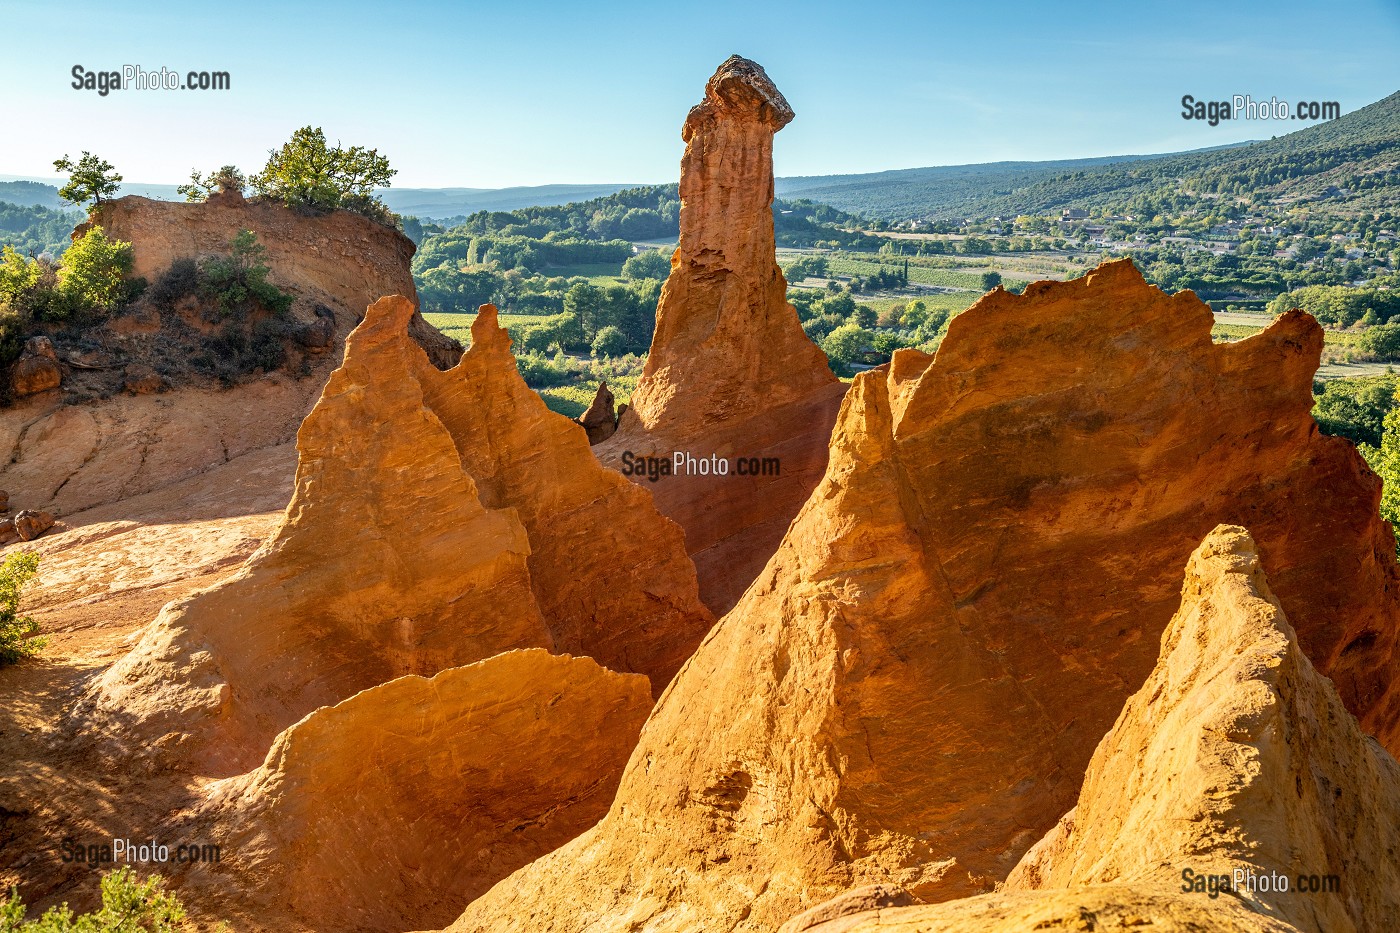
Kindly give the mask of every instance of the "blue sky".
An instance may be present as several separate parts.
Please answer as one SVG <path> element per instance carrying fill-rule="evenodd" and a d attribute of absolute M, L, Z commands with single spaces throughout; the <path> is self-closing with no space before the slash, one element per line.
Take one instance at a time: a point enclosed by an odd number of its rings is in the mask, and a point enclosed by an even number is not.
<path fill-rule="evenodd" d="M 1227 98 L 1236 93 L 1290 100 L 1338 100 L 1346 112 L 1400 90 L 1400 0 L 1355 0 L 1331 11 L 1316 3 L 884 2 L 512 2 L 276 3 L 207 4 L 82 0 L 65 4 L 0 2 L 7 52 L 0 60 L 0 174 L 51 175 L 54 157 L 88 148 L 113 162 L 129 182 L 172 183 L 227 162 L 252 170 L 299 125 L 321 125 L 332 139 L 378 147 L 399 170 L 396 187 L 494 187 L 562 182 L 663 182 L 678 175 L 681 121 L 718 63 L 735 51 L 763 63 L 798 114 L 778 138 L 774 160 L 780 175 L 828 174 L 1009 159 L 1046 159 L 1179 150 L 1280 134 L 1303 124 L 1243 123 L 1213 127 L 1180 118 L 1180 97 Z M 230 71 L 229 92 L 128 91 L 102 96 L 70 87 L 75 63 L 95 71 L 134 66 Z"/>

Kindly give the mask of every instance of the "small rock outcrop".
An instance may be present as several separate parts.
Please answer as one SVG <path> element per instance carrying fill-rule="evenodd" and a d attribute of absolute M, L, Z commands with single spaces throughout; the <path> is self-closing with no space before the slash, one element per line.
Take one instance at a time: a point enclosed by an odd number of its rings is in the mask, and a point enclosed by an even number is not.
<path fill-rule="evenodd" d="M 55 518 L 51 513 L 40 510 L 21 510 L 14 515 L 12 520 L 15 531 L 19 538 L 24 541 L 30 541 L 38 537 L 53 527 L 55 523 Z"/>
<path fill-rule="evenodd" d="M 224 192 L 199 203 L 167 202 L 132 195 L 104 202 L 95 209 L 88 224 L 79 225 L 73 236 L 81 236 L 91 224 L 101 226 L 109 237 L 132 243 L 134 275 L 154 283 L 178 259 L 227 254 L 231 238 L 241 230 L 251 230 L 266 251 L 266 264 L 273 270 L 275 283 L 317 301 L 350 311 L 338 332 L 342 339 L 367 305 L 385 295 L 396 294 L 417 297 L 409 265 L 416 247 L 402 232 L 350 211 L 337 210 L 322 214 L 298 213 L 273 200 L 252 199 Z M 444 369 L 455 363 L 463 348 L 433 328 L 416 312 L 409 328 L 436 365 Z M 314 326 L 319 315 L 309 306 L 308 322 Z"/>
<path fill-rule="evenodd" d="M 579 417 L 578 421 L 585 429 L 590 444 L 597 444 L 610 438 L 616 431 L 618 417 L 616 412 L 614 395 L 608 388 L 604 380 L 600 384 L 593 400 L 584 414 Z"/>
<path fill-rule="evenodd" d="M 28 339 L 21 354 L 11 367 L 10 373 L 11 389 L 15 397 L 29 396 L 57 388 L 62 384 L 63 371 L 52 343 L 48 337 L 36 336 Z"/>
<path fill-rule="evenodd" d="M 208 912 L 261 929 L 402 930 L 444 925 L 490 885 L 596 823 L 606 810 L 652 700 L 646 677 L 608 672 L 589 659 L 564 657 L 537 649 L 510 652 L 426 678 L 408 675 L 313 712 L 278 736 L 261 767 L 216 785 L 198 819 L 200 838 L 215 839 L 227 856 L 216 865 L 198 865 L 182 881 Z"/>
<path fill-rule="evenodd" d="M 1304 313 L 1284 313 L 1262 333 L 1234 344 L 1211 343 L 1212 311 L 1189 292 L 1168 297 L 1121 260 L 1072 282 L 1035 283 L 1021 296 L 995 290 L 954 321 L 936 357 L 900 350 L 888 369 L 857 376 L 833 435 L 828 471 L 760 577 L 705 641 L 652 713 L 609 814 L 598 827 L 499 884 L 465 911 L 454 931 L 768 930 L 843 890 L 866 884 L 896 884 L 927 903 L 990 891 L 1074 803 L 1094 748 L 1157 662 L 1160 638 L 1179 605 L 1181 569 L 1202 539 L 1220 522 L 1249 526 L 1303 652 L 1334 680 L 1344 706 L 1386 746 L 1400 745 L 1395 649 L 1400 581 L 1391 530 L 1378 516 L 1379 483 L 1349 442 L 1321 435 L 1311 417 L 1311 381 L 1322 350 L 1322 329 Z"/>
<path fill-rule="evenodd" d="M 996 896 L 845 918 L 845 925 L 811 926 L 813 933 L 886 930 L 1022 930 L 1075 907 L 1108 902 L 1161 930 L 1230 929 L 1293 930 L 1319 933 L 1390 930 L 1400 910 L 1400 763 L 1360 729 L 1332 686 L 1309 662 L 1268 584 L 1254 540 L 1241 526 L 1220 526 L 1204 540 L 1187 567 L 1180 608 L 1162 637 L 1160 660 L 1140 690 L 1130 698 L 1089 764 L 1079 802 L 1021 861 Z M 1097 923 L 1112 927 L 1110 912 L 1096 905 Z M 1223 877 L 1231 887 L 1211 896 Z"/>
<path fill-rule="evenodd" d="M 829 369 L 825 356 L 804 333 L 796 313 L 786 299 L 786 283 L 776 262 L 773 211 L 773 135 L 794 118 L 792 109 L 759 65 L 735 55 L 723 63 L 706 85 L 705 99 L 690 111 L 681 134 L 687 145 L 680 169 L 680 241 L 658 306 L 656 330 L 644 372 L 614 435 L 596 449 L 600 459 L 616 468 L 626 466 L 625 456 L 671 458 L 677 450 L 698 458 L 752 459 L 777 465 L 760 475 L 674 475 L 649 485 L 660 510 L 685 528 L 687 545 L 699 573 L 702 597 L 715 613 L 727 611 L 761 570 L 824 471 L 830 432 L 845 388 Z"/>

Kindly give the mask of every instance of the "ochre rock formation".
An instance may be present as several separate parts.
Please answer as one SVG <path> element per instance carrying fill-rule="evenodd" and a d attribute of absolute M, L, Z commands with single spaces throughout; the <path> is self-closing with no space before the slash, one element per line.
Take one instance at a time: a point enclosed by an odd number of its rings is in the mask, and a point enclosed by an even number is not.
<path fill-rule="evenodd" d="M 530 546 L 529 568 L 532 587 L 557 651 L 591 657 L 612 670 L 647 674 L 658 696 L 714 623 L 713 616 L 700 604 L 694 567 L 686 556 L 682 529 L 657 512 L 649 494 L 598 463 L 590 451 L 586 432 L 568 418 L 553 412 L 519 375 L 506 330 L 499 326 L 496 307 L 484 304 L 472 324 L 472 345 L 453 369 L 439 374 L 419 353 L 416 378 L 423 387 L 425 404 L 440 420 L 455 442 L 464 469 L 475 480 L 483 504 L 492 509 L 513 509 L 526 530 Z"/>
<path fill-rule="evenodd" d="M 1096 902 L 1152 921 L 1152 930 L 1224 929 L 1226 917 L 1243 929 L 1286 929 L 1320 933 L 1388 930 L 1400 913 L 1400 764 L 1357 726 L 1332 686 L 1310 663 L 1269 586 L 1254 542 L 1244 527 L 1220 526 L 1205 539 L 1188 564 L 1180 608 L 1163 635 L 1159 662 L 1093 754 L 1078 803 L 1018 864 L 999 895 L 931 907 L 895 909 L 808 927 L 814 933 L 854 930 L 1025 930 L 1052 915 Z M 1225 877 L 1238 887 L 1213 899 L 1207 891 L 1183 890 L 1197 876 Z M 1333 890 L 1312 890 L 1314 880 L 1332 876 L 1338 883 Z M 1111 916 L 1092 908 L 1103 928 L 1112 927 Z M 1257 911 L 1251 927 L 1239 907 Z"/>
<path fill-rule="evenodd" d="M 340 336 L 350 331 L 368 305 L 384 295 L 417 296 L 409 265 L 416 247 L 402 232 L 351 211 L 336 210 L 321 214 L 300 213 L 271 200 L 247 200 L 232 191 L 212 194 L 206 201 L 193 203 L 159 201 L 133 195 L 104 202 L 95 209 L 89 222 L 74 230 L 75 239 L 93 225 L 101 226 L 109 237 L 132 243 L 133 275 L 155 282 L 176 259 L 228 254 L 230 240 L 241 230 L 251 230 L 265 250 L 274 285 L 331 306 Z M 431 328 L 416 311 L 409 327 L 436 365 L 445 368 L 455 363 L 461 351 L 460 344 Z"/>
<path fill-rule="evenodd" d="M 218 586 L 167 606 L 139 644 L 100 679 L 79 719 L 122 742 L 163 740 L 202 773 L 229 774 L 256 765 L 276 734 L 314 709 L 403 674 L 429 675 L 513 648 L 543 647 L 591 657 L 613 670 L 647 675 L 658 695 L 714 621 L 701 604 L 679 528 L 655 511 L 646 492 L 595 462 L 581 427 L 549 410 L 521 379 L 493 307 L 485 306 L 474 323 L 472 348 L 450 372 L 440 372 L 407 333 L 414 305 L 394 295 L 377 302 L 347 341 L 346 357 L 300 430 L 296 488 L 281 527 L 236 576 Z"/>
<path fill-rule="evenodd" d="M 299 380 L 277 373 L 226 390 L 189 387 L 158 395 L 118 396 L 101 403 L 78 405 L 53 404 L 0 411 L 0 444 L 11 454 L 0 470 L 0 480 L 18 501 L 66 516 L 152 492 L 220 467 L 258 449 L 292 445 L 298 426 L 315 401 L 323 385 L 311 379 Z M 294 456 L 284 460 L 289 470 L 296 464 Z"/>
<path fill-rule="evenodd" d="M 261 760 L 275 735 L 311 711 L 403 674 L 428 675 L 515 648 L 553 645 L 530 589 L 526 532 L 513 512 L 483 507 L 445 426 L 426 406 L 424 392 L 415 374 L 427 358 L 405 334 L 414 306 L 404 297 L 383 298 L 347 340 L 346 359 L 299 430 L 296 486 L 282 526 L 231 580 L 166 607 L 133 650 L 101 677 L 79 713 L 84 723 L 133 748 L 160 739 L 204 773 L 237 773 Z"/>
<path fill-rule="evenodd" d="M 1399 585 L 1392 532 L 1377 516 L 1379 482 L 1347 441 L 1320 435 L 1310 415 L 1311 379 L 1321 354 L 1322 329 L 1305 313 L 1285 313 L 1256 337 L 1214 346 L 1211 310 L 1189 292 L 1167 297 L 1121 260 L 1071 282 L 1034 284 L 1021 296 L 995 290 L 954 320 L 936 358 L 901 350 L 887 370 L 858 375 L 843 405 L 824 478 L 758 580 L 702 644 L 649 719 L 609 815 L 593 830 L 501 883 L 465 911 L 453 930 L 768 930 L 846 888 L 892 883 L 929 902 L 986 892 L 1073 803 L 1095 746 L 1156 663 L 1159 640 L 1178 604 L 1181 567 L 1218 522 L 1247 524 L 1302 646 L 1367 730 L 1392 746 L 1400 739 L 1394 652 Z"/>
<path fill-rule="evenodd" d="M 410 675 L 358 693 L 335 706 L 317 710 L 279 736 L 263 764 L 252 772 L 218 783 L 200 816 L 198 837 L 216 841 L 226 855 L 217 865 L 196 865 L 183 880 L 185 900 L 197 899 L 206 914 L 246 920 L 239 928 L 335 930 L 401 930 L 443 925 L 494 882 L 594 825 L 605 812 L 652 701 L 646 677 L 608 672 L 589 659 L 563 657 L 535 649 L 510 652 L 426 679 Z"/>
<path fill-rule="evenodd" d="M 697 458 L 778 458 L 781 471 L 777 475 L 673 476 L 649 485 L 661 511 L 681 524 L 700 579 L 702 599 L 717 614 L 728 610 L 757 575 L 824 471 L 831 428 L 844 391 L 819 348 L 804 334 L 795 311 L 786 301 L 786 284 L 774 257 L 772 149 L 774 134 L 793 118 L 793 111 L 759 65 L 736 56 L 725 61 L 707 84 L 704 101 L 690 110 L 681 134 L 687 145 L 681 167 L 680 241 L 658 306 L 656 330 L 644 372 L 613 437 L 597 448 L 598 458 L 615 467 L 623 466 L 623 455 L 669 457 L 682 450 Z"/>
<path fill-rule="evenodd" d="M 616 402 L 605 381 L 600 383 L 594 398 L 589 407 L 577 421 L 585 428 L 590 444 L 598 444 L 615 434 L 618 417 L 614 406 Z"/>
<path fill-rule="evenodd" d="M 11 392 L 17 397 L 33 395 L 60 387 L 62 380 L 62 370 L 52 343 L 47 337 L 37 336 L 27 340 L 24 350 L 12 366 L 10 372 Z"/>
<path fill-rule="evenodd" d="M 149 368 L 150 360 L 128 360 L 122 355 L 163 345 L 162 315 L 143 305 L 86 331 L 85 338 L 105 341 L 111 352 L 39 351 L 25 356 L 45 373 L 36 384 L 27 362 L 12 371 L 30 389 L 54 387 L 63 362 L 69 366 L 64 393 L 41 393 L 0 411 L 0 444 L 12 453 L 0 466 L 0 484 L 20 500 L 63 516 L 151 492 L 229 462 L 252 450 L 291 442 L 340 357 L 338 349 L 370 303 L 387 294 L 415 295 L 410 266 L 414 245 L 398 231 L 346 210 L 307 216 L 272 202 L 248 201 L 228 192 L 194 204 L 156 201 L 134 196 L 103 202 L 93 216 L 109 236 L 132 243 L 134 273 L 155 285 L 175 260 L 227 255 L 239 230 L 252 230 L 265 250 L 270 282 L 295 297 L 290 314 L 302 344 L 319 342 L 309 378 L 297 378 L 279 371 L 224 389 L 166 380 Z M 415 313 L 411 326 L 438 366 L 452 366 L 460 356 L 461 346 L 435 331 Z M 87 404 L 63 404 L 80 396 L 83 378 L 104 380 L 102 392 L 89 385 Z"/>

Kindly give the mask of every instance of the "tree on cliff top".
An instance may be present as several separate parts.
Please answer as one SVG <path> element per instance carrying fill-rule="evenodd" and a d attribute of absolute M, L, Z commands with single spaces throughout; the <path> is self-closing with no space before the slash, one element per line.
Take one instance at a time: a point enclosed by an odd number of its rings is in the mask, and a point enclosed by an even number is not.
<path fill-rule="evenodd" d="M 296 131 L 290 140 L 279 149 L 271 151 L 268 164 L 250 181 L 259 194 L 280 199 L 289 206 L 305 206 L 324 209 L 341 208 L 352 210 L 380 221 L 392 222 L 392 214 L 373 193 L 375 188 L 389 186 L 396 172 L 376 150 L 357 146 L 346 148 L 329 146 L 321 128 L 306 126 Z"/>
<path fill-rule="evenodd" d="M 224 165 L 216 171 L 202 177 L 197 169 L 192 170 L 189 183 L 178 187 L 177 192 L 183 195 L 189 203 L 203 201 L 216 191 L 242 193 L 248 183 L 246 177 L 234 165 Z"/>
<path fill-rule="evenodd" d="M 95 206 L 118 191 L 122 177 L 113 170 L 115 166 L 85 150 L 75 164 L 67 155 L 54 161 L 55 170 L 70 173 L 70 181 L 58 192 L 61 198 L 81 207 L 91 200 Z"/>

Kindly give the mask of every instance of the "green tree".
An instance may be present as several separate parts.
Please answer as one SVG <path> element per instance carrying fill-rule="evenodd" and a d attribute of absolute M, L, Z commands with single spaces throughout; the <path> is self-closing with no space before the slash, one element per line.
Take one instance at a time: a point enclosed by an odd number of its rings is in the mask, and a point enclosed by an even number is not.
<path fill-rule="evenodd" d="M 831 331 L 822 341 L 821 346 L 830 361 L 848 366 L 853 362 L 865 351 L 871 348 L 873 341 L 871 332 L 854 323 L 848 322 Z"/>
<path fill-rule="evenodd" d="M 576 315 L 580 328 L 578 339 L 585 343 L 590 343 L 600 328 L 611 322 L 603 320 L 605 309 L 605 297 L 602 289 L 587 282 L 580 282 L 570 287 L 564 298 L 564 307 L 565 313 Z"/>
<path fill-rule="evenodd" d="M 997 271 L 989 271 L 982 274 L 981 279 L 981 286 L 984 291 L 989 291 L 997 287 L 1002 284 L 1002 276 Z"/>
<path fill-rule="evenodd" d="M 1397 388 L 1400 388 L 1400 376 L 1388 374 L 1377 376 L 1334 380 L 1321 384 L 1314 401 L 1313 415 L 1324 434 L 1345 437 L 1359 445 L 1380 446 L 1387 415 L 1396 407 Z"/>
<path fill-rule="evenodd" d="M 591 349 L 593 357 L 613 357 L 625 355 L 629 348 L 629 341 L 624 332 L 618 327 L 610 325 L 600 329 L 593 340 Z"/>
<path fill-rule="evenodd" d="M 81 207 L 93 200 L 95 206 L 102 203 L 105 198 L 115 194 L 119 189 L 122 176 L 114 171 L 114 166 L 85 150 L 75 164 L 67 155 L 53 162 L 55 170 L 70 174 L 70 180 L 59 192 L 59 197 Z"/>
<path fill-rule="evenodd" d="M 105 874 L 100 883 L 102 902 L 100 908 L 92 913 L 75 916 L 66 904 L 48 909 L 38 920 L 25 921 L 25 907 L 13 887 L 7 900 L 0 901 L 0 933 L 176 933 L 184 928 L 185 912 L 180 900 L 166 890 L 164 880 L 157 874 L 140 883 L 130 867 Z"/>
<path fill-rule="evenodd" d="M 9 664 L 36 653 L 45 645 L 46 639 L 35 636 L 39 626 L 31 618 L 19 615 L 18 610 L 23 589 L 36 573 L 39 565 L 39 557 L 31 552 L 10 553 L 0 564 L 0 664 Z"/>
<path fill-rule="evenodd" d="M 665 280 L 670 274 L 670 258 L 660 250 L 647 250 L 629 258 L 622 264 L 621 273 L 623 278 L 636 281 L 648 279 Z"/>
<path fill-rule="evenodd" d="M 877 313 L 869 305 L 857 305 L 851 314 L 849 320 L 853 322 L 862 328 L 871 328 L 876 325 L 878 317 Z"/>
<path fill-rule="evenodd" d="M 1363 444 L 1359 449 L 1369 465 L 1380 477 L 1383 483 L 1382 496 L 1379 509 L 1381 517 L 1400 528 L 1400 408 L 1395 408 L 1385 418 L 1381 442 L 1378 448 Z"/>
<path fill-rule="evenodd" d="M 328 145 L 322 128 L 306 126 L 295 131 L 291 139 L 279 149 L 271 151 L 267 165 L 250 180 L 259 194 L 279 199 L 290 206 L 302 205 L 325 209 L 346 208 L 383 221 L 393 216 L 373 192 L 377 188 L 388 187 L 396 172 L 377 150 L 356 146 L 346 148 Z"/>
<path fill-rule="evenodd" d="M 110 310 L 124 300 L 128 294 L 126 279 L 132 268 L 133 261 L 131 243 L 109 239 L 100 226 L 93 226 L 65 252 L 58 277 L 59 290 L 74 306 L 100 310 Z"/>
<path fill-rule="evenodd" d="M 214 172 L 202 177 L 197 169 L 192 170 L 189 183 L 177 187 L 177 192 L 183 195 L 187 202 L 197 202 L 206 200 L 208 196 L 216 191 L 242 193 L 248 184 L 247 177 L 233 165 L 224 165 Z"/>

